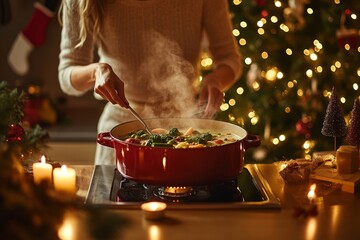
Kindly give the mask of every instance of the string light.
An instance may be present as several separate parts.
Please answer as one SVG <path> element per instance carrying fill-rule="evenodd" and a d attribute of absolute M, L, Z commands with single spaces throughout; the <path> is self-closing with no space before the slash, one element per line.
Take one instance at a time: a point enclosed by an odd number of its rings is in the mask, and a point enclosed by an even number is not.
<path fill-rule="evenodd" d="M 360 89 L 359 88 L 359 85 L 356 83 L 353 84 L 353 89 L 356 90 Z"/>
<path fill-rule="evenodd" d="M 245 28 L 247 27 L 247 22 L 243 21 L 241 22 L 240 23 L 240 27 Z"/>
<path fill-rule="evenodd" d="M 334 64 L 336 68 L 341 68 L 341 62 L 337 61 L 334 63 Z"/>
<path fill-rule="evenodd" d="M 310 15 L 314 13 L 313 9 L 311 8 L 307 8 L 307 13 Z"/>
<path fill-rule="evenodd" d="M 242 0 L 233 0 L 233 4 L 236 5 L 240 5 L 242 2 Z"/>
<path fill-rule="evenodd" d="M 321 73 L 323 70 L 322 66 L 318 66 L 315 68 L 316 72 Z"/>
<path fill-rule="evenodd" d="M 245 57 L 245 61 L 244 59 L 245 64 L 250 65 L 252 62 L 251 58 L 247 57 L 246 59 Z"/>
<path fill-rule="evenodd" d="M 276 16 L 272 16 L 270 19 L 271 22 L 273 23 L 277 23 L 278 22 L 278 18 Z"/>
<path fill-rule="evenodd" d="M 297 91 L 297 95 L 300 97 L 303 96 L 304 93 L 302 89 L 298 89 Z"/>
<path fill-rule="evenodd" d="M 244 93 L 244 89 L 242 87 L 238 87 L 236 91 L 238 95 L 242 95 Z"/>
<path fill-rule="evenodd" d="M 237 29 L 233 29 L 232 34 L 236 37 L 240 35 L 240 31 Z"/>
<path fill-rule="evenodd" d="M 273 68 L 269 69 L 264 73 L 262 73 L 262 74 L 266 80 L 271 81 L 275 81 L 277 77 L 278 71 L 279 70 L 275 67 L 271 67 Z"/>
<path fill-rule="evenodd" d="M 280 6 L 281 8 L 282 4 L 280 1 L 276 0 L 274 1 L 274 5 L 279 8 Z"/>
<path fill-rule="evenodd" d="M 279 136 L 279 140 L 283 142 L 283 140 L 284 142 L 286 138 L 284 134 L 283 134 Z"/>
<path fill-rule="evenodd" d="M 285 32 L 289 32 L 290 29 L 289 28 L 286 24 L 282 23 L 281 25 L 280 23 L 280 29 L 284 31 Z"/>
<path fill-rule="evenodd" d="M 337 55 L 337 59 L 329 59 L 323 60 L 333 49 L 326 49 L 329 47 L 328 40 L 321 34 L 311 35 L 312 39 L 305 49 L 299 49 L 299 47 L 309 43 L 295 45 L 286 36 L 289 33 L 302 27 L 301 21 L 307 21 L 310 16 L 305 15 L 313 15 L 318 8 L 312 8 L 311 4 L 302 4 L 301 7 L 305 7 L 305 12 L 295 16 L 295 8 L 286 13 L 288 2 L 280 0 L 273 0 L 275 7 L 280 9 L 271 8 L 271 12 L 267 11 L 265 6 L 261 5 L 262 9 L 258 14 L 261 18 L 252 20 L 247 16 L 238 22 L 233 29 L 232 33 L 238 40 L 239 46 L 246 46 L 243 52 L 244 60 L 244 65 L 258 64 L 259 68 L 250 70 L 246 76 L 247 86 L 236 88 L 235 94 L 240 95 L 251 94 L 257 91 L 267 91 L 276 87 L 277 90 L 269 100 L 281 102 L 281 106 L 277 111 L 284 111 L 280 114 L 291 114 L 298 111 L 298 102 L 304 102 L 304 96 L 308 96 L 309 93 L 314 93 L 314 81 L 316 91 L 329 99 L 331 92 L 330 90 L 319 91 L 318 87 L 323 89 L 322 78 L 330 72 L 337 78 L 342 76 L 347 77 L 348 62 L 343 56 L 354 52 L 346 52 L 354 49 L 350 43 L 342 43 L 341 54 Z M 240 125 L 249 124 L 255 125 L 266 122 L 267 113 L 265 112 L 271 105 L 271 101 L 268 106 L 264 106 L 265 111 L 261 111 L 260 117 L 256 112 L 258 109 L 249 101 L 247 107 L 254 107 L 254 110 L 244 114 L 242 111 L 238 111 L 239 102 L 235 96 L 234 98 L 228 98 L 227 102 L 221 105 L 221 110 L 225 111 L 229 109 L 234 109 L 234 113 L 229 113 L 226 117 L 231 121 Z M 287 56 L 285 60 L 289 59 L 291 65 L 293 61 L 290 56 L 298 58 L 300 64 L 305 59 L 308 66 L 304 65 L 297 66 L 303 66 L 301 72 L 296 74 L 292 68 L 280 69 L 280 65 L 276 64 L 276 55 L 271 47 L 267 47 L 261 37 L 266 34 L 283 37 L 284 35 L 289 44 L 282 44 L 283 49 L 281 53 Z M 314 148 L 316 141 L 309 140 L 297 144 L 306 158 L 311 158 L 310 151 Z M 284 133 L 277 136 L 270 132 L 264 141 L 274 145 L 282 144 L 281 142 L 286 141 L 286 136 Z M 350 83 L 355 81 L 359 82 L 360 72 L 360 68 L 358 68 L 355 73 L 348 79 L 354 92 L 359 90 L 359 83 Z M 358 19 L 356 14 L 348 12 L 346 16 L 352 20 Z M 305 75 L 306 77 L 290 80 L 285 78 L 292 76 Z M 349 102 L 348 95 L 339 99 L 343 104 Z M 310 111 L 318 111 L 318 101 L 317 97 L 314 101 L 315 108 Z M 232 0 L 235 6 L 242 4 L 245 1 L 239 0 Z M 203 67 L 210 66 L 208 59 L 204 59 Z M 337 45 L 343 40 L 335 38 L 333 42 Z M 293 98 L 293 94 L 296 94 L 295 103 L 286 98 Z M 255 37 L 255 40 L 251 38 L 247 38 L 248 31 L 252 31 L 249 37 Z M 332 0 L 336 4 L 340 4 L 341 0 Z M 287 79 L 284 83 L 279 82 L 280 79 Z M 337 19 L 327 19 L 332 23 Z M 355 49 L 360 52 L 360 48 L 358 45 Z M 279 16 L 273 11 L 277 11 L 281 14 Z M 285 89 L 282 89 L 282 84 L 285 84 Z M 262 51 L 259 46 L 264 46 Z M 303 57 L 299 56 L 299 50 Z M 252 29 L 245 29 L 249 27 L 250 25 Z M 270 1 L 265 4 L 272 4 Z M 330 65 L 326 63 L 330 60 Z M 302 84 L 298 86 L 298 81 Z M 320 36 L 315 38 L 312 36 Z"/>
<path fill-rule="evenodd" d="M 264 22 L 260 20 L 257 22 L 257 26 L 261 28 L 262 27 L 264 26 Z"/>
<path fill-rule="evenodd" d="M 310 59 L 313 61 L 315 61 L 319 58 L 318 57 L 315 53 L 311 53 L 310 55 Z"/>
<path fill-rule="evenodd" d="M 257 82 L 253 82 L 255 83 L 251 83 L 253 84 L 251 85 L 254 91 L 256 91 L 260 90 L 260 84 Z"/>
<path fill-rule="evenodd" d="M 229 114 L 228 116 L 229 120 L 233 122 L 233 120 L 234 122 L 236 118 L 235 117 L 233 114 Z"/>
<path fill-rule="evenodd" d="M 267 52 L 263 52 L 262 51 L 261 56 L 263 59 L 267 59 L 268 57 L 268 53 Z"/>
<path fill-rule="evenodd" d="M 246 45 L 247 42 L 246 41 L 244 38 L 240 38 L 242 39 L 239 39 L 239 44 L 242 46 Z"/>
<path fill-rule="evenodd" d="M 256 125 L 258 122 L 259 118 L 257 117 L 253 117 L 253 119 L 252 117 L 250 121 L 252 125 Z"/>
<path fill-rule="evenodd" d="M 251 118 L 255 117 L 255 112 L 253 111 L 251 111 L 248 113 L 248 117 Z"/>
<path fill-rule="evenodd" d="M 310 69 L 309 68 L 306 72 L 306 76 L 310 78 L 313 76 L 313 71 Z"/>
<path fill-rule="evenodd" d="M 230 99 L 228 102 L 230 106 L 234 106 L 236 103 L 235 99 Z"/>
<path fill-rule="evenodd" d="M 279 143 L 279 139 L 277 138 L 273 138 L 272 142 L 274 145 L 278 145 Z"/>
<path fill-rule="evenodd" d="M 229 109 L 229 105 L 227 103 L 223 103 L 220 107 L 220 108 L 221 111 L 225 111 Z"/>

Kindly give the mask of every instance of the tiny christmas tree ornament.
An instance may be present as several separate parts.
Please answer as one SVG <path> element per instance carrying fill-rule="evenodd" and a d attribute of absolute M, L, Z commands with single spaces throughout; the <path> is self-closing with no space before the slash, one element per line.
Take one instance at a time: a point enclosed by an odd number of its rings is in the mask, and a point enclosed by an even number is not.
<path fill-rule="evenodd" d="M 325 117 L 321 131 L 321 132 L 324 136 L 333 137 L 334 139 L 334 149 L 336 152 L 336 138 L 338 137 L 342 137 L 346 135 L 346 123 L 344 117 L 343 110 L 336 90 L 334 86 L 331 93 L 330 101 L 327 107 Z"/>
<path fill-rule="evenodd" d="M 299 119 L 296 123 L 296 130 L 298 134 L 306 136 L 304 137 L 306 138 L 310 138 L 311 136 L 311 129 L 313 125 L 311 119 L 312 118 L 306 115 L 303 115 L 301 119 Z"/>
<path fill-rule="evenodd" d="M 349 123 L 349 125 L 346 138 L 347 143 L 354 146 L 357 146 L 359 152 L 360 144 L 360 105 L 359 100 L 358 98 L 354 100 L 354 103 L 353 108 L 351 112 L 351 117 Z"/>
<path fill-rule="evenodd" d="M 10 142 L 13 141 L 22 141 L 23 137 L 25 134 L 25 132 L 23 128 L 18 124 L 10 124 L 8 132 L 6 136 L 6 141 Z"/>
<path fill-rule="evenodd" d="M 352 28 L 347 28 L 345 23 L 346 19 L 351 13 L 350 9 L 346 9 L 342 15 L 341 18 L 340 28 L 336 32 L 336 36 L 338 40 L 338 45 L 340 49 L 348 49 L 346 50 L 352 49 L 356 49 L 360 43 L 359 30 Z"/>

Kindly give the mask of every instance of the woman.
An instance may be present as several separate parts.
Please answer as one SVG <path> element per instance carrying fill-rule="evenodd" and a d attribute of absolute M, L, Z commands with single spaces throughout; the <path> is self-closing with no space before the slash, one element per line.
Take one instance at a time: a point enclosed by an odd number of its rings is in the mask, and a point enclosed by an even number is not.
<path fill-rule="evenodd" d="M 90 0 L 65 0 L 62 6 L 62 29 L 59 71 L 59 79 L 62 90 L 69 95 L 79 96 L 92 89 L 96 96 L 109 101 L 106 105 L 99 121 L 98 132 L 106 132 L 121 122 L 133 119 L 128 109 L 129 105 L 144 117 L 189 116 L 202 110 L 202 117 L 211 118 L 218 110 L 223 100 L 223 93 L 234 84 L 241 74 L 241 62 L 238 47 L 232 34 L 232 28 L 226 0 L 106 0 L 102 1 Z M 215 66 L 214 70 L 199 81 L 199 62 L 202 43 L 205 38 Z M 115 164 L 115 157 L 113 149 L 98 145 L 94 164 Z M 98 61 L 94 60 L 94 50 L 97 50 Z"/>

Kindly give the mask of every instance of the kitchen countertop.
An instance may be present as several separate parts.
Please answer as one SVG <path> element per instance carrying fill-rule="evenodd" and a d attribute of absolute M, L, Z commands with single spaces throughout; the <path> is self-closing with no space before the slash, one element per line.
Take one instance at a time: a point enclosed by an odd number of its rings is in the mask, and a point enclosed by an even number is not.
<path fill-rule="evenodd" d="M 130 222 L 121 232 L 121 239 L 150 239 L 154 240 L 169 239 L 267 239 L 348 239 L 360 239 L 359 223 L 360 209 L 360 193 L 353 194 L 340 191 L 338 187 L 321 182 L 317 182 L 318 212 L 317 216 L 299 217 L 294 217 L 295 207 L 308 207 L 307 194 L 309 190 L 310 183 L 292 184 L 285 184 L 279 173 L 280 165 L 276 163 L 272 164 L 256 164 L 269 184 L 273 192 L 279 199 L 281 203 L 281 209 L 255 209 L 199 210 L 189 210 L 167 209 L 166 218 L 161 221 L 150 221 L 145 219 L 141 210 L 107 209 L 103 209 L 120 215 Z M 94 166 L 90 165 L 80 166 L 73 166 L 77 171 L 78 196 L 85 197 L 90 184 Z"/>
<path fill-rule="evenodd" d="M 63 120 L 57 124 L 45 127 L 45 128 L 49 134 L 51 141 L 56 142 L 95 142 L 97 137 L 97 124 L 103 108 L 103 103 L 99 101 L 99 103 L 88 106 L 79 107 L 73 108 L 69 107 L 63 110 Z"/>

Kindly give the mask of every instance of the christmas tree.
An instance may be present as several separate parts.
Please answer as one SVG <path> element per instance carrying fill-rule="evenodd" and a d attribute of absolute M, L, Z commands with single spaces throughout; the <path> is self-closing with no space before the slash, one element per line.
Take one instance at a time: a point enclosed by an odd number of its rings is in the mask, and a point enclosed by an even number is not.
<path fill-rule="evenodd" d="M 354 102 L 353 108 L 351 113 L 351 117 L 349 122 L 349 126 L 346 138 L 347 143 L 358 147 L 359 150 L 360 146 L 360 105 L 358 97 Z"/>
<path fill-rule="evenodd" d="M 322 135 L 321 131 L 327 105 L 333 86 L 337 90 L 346 119 L 352 108 L 352 101 L 359 96 L 360 65 L 359 42 L 358 32 L 360 25 L 358 18 L 360 7 L 357 1 L 353 0 L 346 1 L 342 0 L 312 0 L 306 1 L 286 0 L 228 0 L 233 26 L 233 34 L 237 39 L 244 62 L 243 74 L 241 78 L 225 95 L 225 102 L 221 107 L 221 112 L 217 115 L 218 120 L 228 121 L 244 128 L 250 133 L 262 136 L 262 146 L 247 152 L 248 156 L 247 161 L 265 162 L 300 157 L 310 157 L 314 151 L 328 151 L 333 149 L 332 142 Z M 212 56 L 205 52 L 204 59 Z M 206 71 L 210 66 L 204 64 L 203 67 Z"/>
<path fill-rule="evenodd" d="M 335 152 L 337 148 L 336 145 L 336 138 L 339 137 L 345 136 L 346 132 L 346 124 L 344 118 L 343 110 L 337 94 L 337 92 L 335 88 L 333 88 L 331 94 L 330 101 L 327 107 L 326 112 L 325 118 L 323 124 L 323 128 L 322 126 L 321 132 L 324 136 L 333 137 L 334 137 L 334 150 Z"/>

